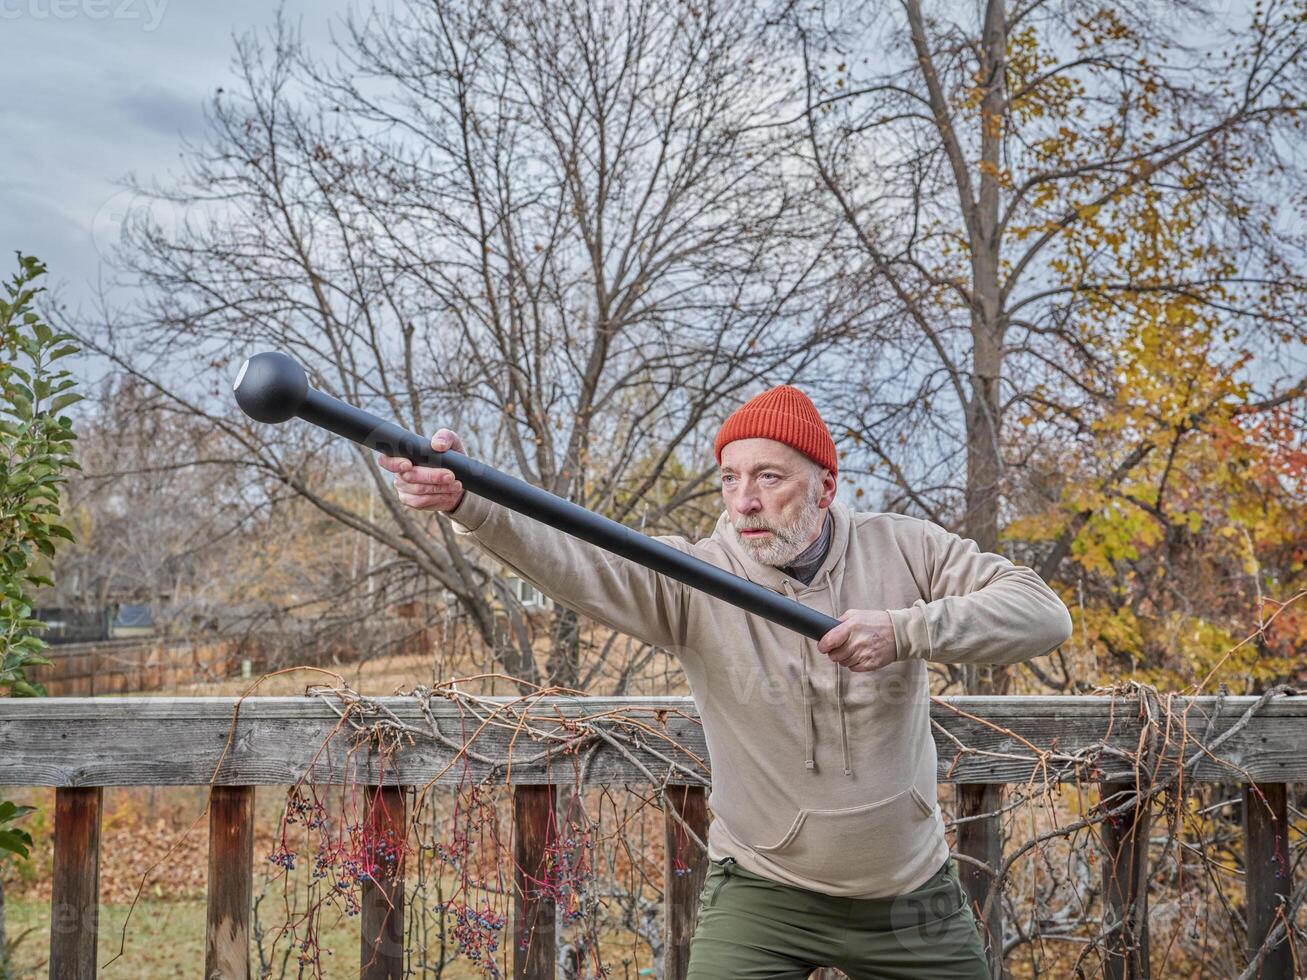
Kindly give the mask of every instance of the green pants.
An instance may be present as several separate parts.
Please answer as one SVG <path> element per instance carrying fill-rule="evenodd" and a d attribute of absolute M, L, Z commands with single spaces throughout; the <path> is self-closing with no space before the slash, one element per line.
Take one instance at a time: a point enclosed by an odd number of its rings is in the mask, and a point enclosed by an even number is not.
<path fill-rule="evenodd" d="M 991 980 L 976 922 L 959 881 L 955 861 L 950 857 L 924 886 L 900 896 L 875 899 L 852 899 L 829 896 L 766 879 L 739 868 L 731 857 L 711 862 L 700 900 L 698 924 L 691 945 L 687 980 L 804 980 L 817 967 L 836 967 L 855 980 Z"/>

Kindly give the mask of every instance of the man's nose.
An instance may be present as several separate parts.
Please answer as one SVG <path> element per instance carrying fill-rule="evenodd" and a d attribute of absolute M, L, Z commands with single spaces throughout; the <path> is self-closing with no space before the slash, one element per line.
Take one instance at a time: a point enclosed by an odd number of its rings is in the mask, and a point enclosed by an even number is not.
<path fill-rule="evenodd" d="M 739 513 L 743 515 L 747 515 L 755 512 L 761 509 L 762 505 L 761 501 L 758 497 L 746 492 L 738 494 L 735 502 L 736 508 Z"/>

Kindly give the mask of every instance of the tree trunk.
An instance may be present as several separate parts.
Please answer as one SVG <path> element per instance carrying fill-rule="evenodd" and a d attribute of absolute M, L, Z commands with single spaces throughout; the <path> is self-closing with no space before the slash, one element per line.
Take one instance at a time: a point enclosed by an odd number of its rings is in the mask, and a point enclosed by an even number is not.
<path fill-rule="evenodd" d="M 989 0 L 985 14 L 980 71 L 984 94 L 980 107 L 981 164 L 975 214 L 968 223 L 972 257 L 972 303 L 971 307 L 972 369 L 970 400 L 966 407 L 967 467 L 963 535 L 974 540 L 981 551 L 997 551 L 999 533 L 999 507 L 1003 478 L 1001 396 L 1003 329 L 999 219 L 1001 191 L 999 178 L 1006 95 L 1005 63 L 1007 48 L 1005 0 Z M 963 825 L 956 840 L 959 852 L 978 859 L 995 870 L 1001 863 L 1003 851 L 1002 825 L 997 815 Z M 1010 684 L 1010 669 L 1004 666 L 965 665 L 963 673 L 966 694 L 1005 694 Z M 998 980 L 1003 976 L 1003 922 L 1000 902 L 994 901 L 982 926 L 991 973 Z M 995 812 L 1002 807 L 1002 786 L 964 786 L 959 789 L 959 815 Z M 984 908 L 992 890 L 1003 883 L 964 863 L 963 885 L 977 908 Z"/>
<path fill-rule="evenodd" d="M 551 652 L 547 670 L 549 685 L 575 689 L 579 681 L 579 618 L 576 613 L 561 606 L 555 606 L 552 625 Z"/>
<path fill-rule="evenodd" d="M 966 510 L 962 532 L 963 536 L 974 540 L 981 551 L 994 552 L 998 547 L 998 521 L 1002 464 L 1000 443 L 1001 421 L 999 414 L 1000 343 L 984 324 L 976 324 L 972 332 L 975 337 L 973 359 L 974 385 L 967 411 L 967 461 Z M 1004 695 L 1009 687 L 1010 673 L 1008 667 L 991 665 L 964 665 L 965 693 L 976 695 Z"/>

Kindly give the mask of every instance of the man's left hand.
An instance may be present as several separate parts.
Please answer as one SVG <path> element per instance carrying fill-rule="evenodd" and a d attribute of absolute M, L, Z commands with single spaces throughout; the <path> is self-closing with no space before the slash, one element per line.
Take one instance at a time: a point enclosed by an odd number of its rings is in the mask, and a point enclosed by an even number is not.
<path fill-rule="evenodd" d="M 897 661 L 897 647 L 891 620 L 887 610 L 848 610 L 839 617 L 840 623 L 819 640 L 818 649 L 833 661 L 853 671 L 872 671 Z"/>

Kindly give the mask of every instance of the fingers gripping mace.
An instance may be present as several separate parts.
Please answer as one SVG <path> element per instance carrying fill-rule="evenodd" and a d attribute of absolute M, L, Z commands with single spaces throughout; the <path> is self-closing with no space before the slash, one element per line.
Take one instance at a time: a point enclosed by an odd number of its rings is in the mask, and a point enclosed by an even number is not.
<path fill-rule="evenodd" d="M 458 452 L 432 450 L 429 440 L 310 387 L 304 369 L 291 358 L 275 351 L 253 355 L 241 367 L 233 386 L 237 403 L 246 414 L 258 422 L 279 423 L 297 417 L 384 454 L 408 459 L 416 465 L 452 470 L 467 492 L 474 493 L 813 639 L 819 639 L 838 624 L 838 620 L 717 567 Z"/>

